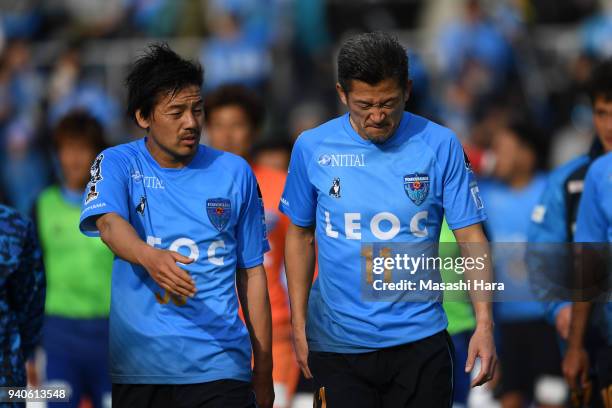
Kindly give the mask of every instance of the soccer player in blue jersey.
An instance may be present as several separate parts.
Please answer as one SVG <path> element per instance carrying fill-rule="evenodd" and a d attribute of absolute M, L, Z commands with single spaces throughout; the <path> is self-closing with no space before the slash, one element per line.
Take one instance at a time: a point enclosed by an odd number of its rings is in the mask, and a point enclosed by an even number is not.
<path fill-rule="evenodd" d="M 316 398 L 330 407 L 449 407 L 452 401 L 452 350 L 446 330 L 447 321 L 440 302 L 372 301 L 362 297 L 361 242 L 425 243 L 438 241 L 444 214 L 458 242 L 487 243 L 480 224 L 486 218 L 476 183 L 459 141 L 450 130 L 404 110 L 411 89 L 406 51 L 393 37 L 385 33 L 369 33 L 353 37 L 342 45 L 338 58 L 338 94 L 349 113 L 303 133 L 297 140 L 292 153 L 288 176 L 280 208 L 291 220 L 286 240 L 286 269 L 292 314 L 292 323 L 298 360 L 305 375 L 314 379 L 319 388 Z M 473 387 L 490 380 L 496 363 L 490 303 L 479 300 L 474 302 L 477 325 L 470 343 L 466 370 L 471 371 L 478 356 L 481 361 L 481 369 L 472 382 Z M 314 238 L 317 242 L 319 275 L 313 286 L 312 282 L 315 257 Z"/>
<path fill-rule="evenodd" d="M 273 402 L 271 343 L 271 319 L 263 255 L 268 248 L 263 217 L 263 209 L 256 181 L 247 163 L 241 158 L 199 144 L 203 120 L 201 88 L 203 74 L 201 67 L 181 58 L 165 45 L 153 45 L 134 65 L 127 78 L 128 113 L 147 134 L 143 139 L 104 150 L 91 166 L 91 179 L 85 191 L 80 227 L 85 234 L 100 237 L 116 255 L 113 267 L 110 321 L 110 357 L 113 407 L 125 407 L 271 407 Z M 242 304 L 247 327 L 238 316 L 238 297 Z"/>
<path fill-rule="evenodd" d="M 608 153 L 598 159 L 590 166 L 585 179 L 584 189 L 579 207 L 574 241 L 580 243 L 602 243 L 600 249 L 609 251 L 609 243 L 612 243 L 612 153 Z M 589 359 L 584 347 L 584 336 L 590 311 L 592 306 L 590 302 L 575 302 L 573 306 L 566 354 L 563 363 L 563 372 L 570 386 L 573 390 L 588 387 L 588 381 Z M 608 303 L 604 305 L 603 322 L 602 326 L 606 327 L 606 336 L 607 344 L 595 352 L 597 384 L 605 407 L 612 408 L 612 304 L 608 298 Z M 608 117 L 607 121 L 612 121 L 612 117 Z"/>

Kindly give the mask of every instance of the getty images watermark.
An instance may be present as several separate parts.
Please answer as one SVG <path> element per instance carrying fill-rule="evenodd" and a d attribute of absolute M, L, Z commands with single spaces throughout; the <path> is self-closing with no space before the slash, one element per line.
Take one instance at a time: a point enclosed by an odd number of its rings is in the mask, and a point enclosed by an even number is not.
<path fill-rule="evenodd" d="M 367 300 L 378 301 L 465 301 L 469 299 L 501 302 L 506 301 L 598 301 L 607 302 L 612 300 L 612 247 L 609 243 L 597 244 L 499 243 L 363 243 L 361 249 L 361 296 Z"/>
<path fill-rule="evenodd" d="M 484 278 L 469 280 L 461 279 L 453 282 L 441 281 L 430 277 L 415 280 L 401 279 L 397 282 L 385 281 L 385 272 L 404 272 L 414 276 L 417 272 L 425 272 L 445 270 L 452 271 L 459 275 L 463 275 L 467 271 L 484 272 L 487 265 L 488 254 L 476 257 L 465 257 L 461 256 L 455 257 L 425 256 L 425 253 L 415 256 L 397 253 L 393 256 L 378 256 L 372 258 L 372 274 L 375 276 L 372 283 L 373 289 L 377 291 L 390 290 L 398 290 L 403 291 L 407 290 L 438 291 L 466 291 L 473 290 L 504 291 L 504 282 L 491 282 Z"/>

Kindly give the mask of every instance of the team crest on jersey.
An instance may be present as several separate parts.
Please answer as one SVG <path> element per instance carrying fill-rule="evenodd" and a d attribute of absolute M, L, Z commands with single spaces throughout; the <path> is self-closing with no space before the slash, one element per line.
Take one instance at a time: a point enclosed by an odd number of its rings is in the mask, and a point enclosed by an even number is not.
<path fill-rule="evenodd" d="M 222 231 L 225 227 L 229 221 L 231 216 L 231 203 L 229 199 L 219 198 L 213 198 L 207 200 L 206 204 L 206 208 L 207 214 L 209 219 L 213 225 L 217 230 Z"/>
<path fill-rule="evenodd" d="M 329 195 L 334 198 L 339 198 L 341 197 L 340 190 L 340 179 L 336 177 L 337 178 L 333 178 L 332 185 L 329 191 Z"/>
<path fill-rule="evenodd" d="M 87 187 L 88 189 L 85 204 L 88 204 L 92 201 L 98 198 L 99 194 L 97 190 L 97 183 L 103 179 L 101 171 L 102 161 L 105 155 L 100 154 L 95 160 L 90 169 L 90 181 Z"/>
<path fill-rule="evenodd" d="M 426 174 L 416 172 L 418 173 L 409 174 L 404 176 L 404 189 L 407 195 L 415 205 L 419 205 L 423 203 L 427 197 L 429 191 L 430 183 L 430 177 Z"/>
<path fill-rule="evenodd" d="M 136 208 L 136 212 L 142 215 L 144 215 L 144 213 L 146 205 L 146 197 L 142 196 L 141 195 L 140 201 Z"/>

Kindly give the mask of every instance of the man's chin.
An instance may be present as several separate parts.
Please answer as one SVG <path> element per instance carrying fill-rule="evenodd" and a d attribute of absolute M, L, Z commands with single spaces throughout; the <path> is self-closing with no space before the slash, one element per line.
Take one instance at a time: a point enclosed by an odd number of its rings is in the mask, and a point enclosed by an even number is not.
<path fill-rule="evenodd" d="M 387 141 L 391 136 L 392 135 L 386 132 L 382 133 L 376 133 L 368 132 L 367 134 L 368 138 L 372 143 L 377 144 L 381 144 Z"/>

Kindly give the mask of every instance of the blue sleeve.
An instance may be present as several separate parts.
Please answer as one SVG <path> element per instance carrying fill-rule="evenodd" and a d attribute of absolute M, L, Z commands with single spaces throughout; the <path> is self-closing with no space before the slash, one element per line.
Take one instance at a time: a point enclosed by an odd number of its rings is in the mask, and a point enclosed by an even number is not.
<path fill-rule="evenodd" d="M 470 164 L 458 139 L 452 134 L 445 159 L 442 163 L 444 164 L 443 175 L 443 183 L 444 187 L 443 196 L 443 205 L 449 228 L 453 230 L 465 227 L 486 220 L 486 215 L 484 209 L 484 205 Z"/>
<path fill-rule="evenodd" d="M 605 217 L 604 210 L 601 205 L 602 199 L 599 192 L 597 183 L 606 179 L 597 172 L 598 168 L 595 164 L 590 167 L 585 179 L 583 192 L 579 206 L 576 224 L 576 230 L 574 238 L 574 242 L 607 242 L 607 232 L 608 224 Z"/>
<path fill-rule="evenodd" d="M 279 210 L 288 216 L 293 224 L 303 227 L 307 227 L 313 225 L 316 221 L 316 207 L 317 203 L 316 190 L 309 179 L 307 169 L 308 165 L 307 156 L 304 146 L 304 134 L 296 142 L 291 155 L 289 170 L 280 204 L 279 205 Z"/>
<path fill-rule="evenodd" d="M 17 271 L 12 275 L 9 284 L 9 291 L 10 303 L 16 306 L 19 323 L 19 330 L 25 359 L 31 358 L 36 346 L 40 343 L 44 314 L 46 283 L 41 250 L 39 246 L 33 224 L 28 221 L 23 241 L 23 246 Z"/>
<path fill-rule="evenodd" d="M 550 242 L 561 243 L 567 241 L 567 226 L 566 211 L 564 195 L 564 181 L 552 175 L 538 203 L 534 208 L 531 216 L 531 220 L 528 232 L 528 242 Z"/>
<path fill-rule="evenodd" d="M 243 199 L 240 210 L 237 228 L 237 264 L 238 268 L 251 268 L 259 265 L 263 263 L 264 255 L 270 248 L 267 239 L 263 202 L 260 190 L 252 170 L 246 165 L 245 176 L 242 183 L 241 192 Z"/>
<path fill-rule="evenodd" d="M 115 149 L 111 148 L 104 151 L 95 159 L 90 169 L 91 177 L 84 194 L 83 203 L 79 226 L 82 233 L 88 236 L 100 236 L 95 223 L 98 216 L 107 213 L 116 213 L 125 219 L 129 221 L 128 194 L 129 194 L 127 181 L 129 176 L 126 165 L 119 152 Z"/>

